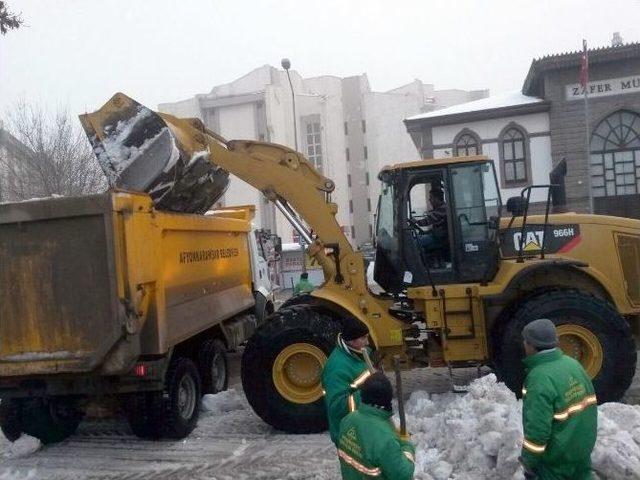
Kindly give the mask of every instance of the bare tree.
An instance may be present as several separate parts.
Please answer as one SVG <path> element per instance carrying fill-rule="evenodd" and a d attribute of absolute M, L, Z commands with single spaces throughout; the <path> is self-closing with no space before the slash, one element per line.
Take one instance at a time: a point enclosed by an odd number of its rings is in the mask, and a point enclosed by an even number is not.
<path fill-rule="evenodd" d="M 13 29 L 17 29 L 23 25 L 23 19 L 21 18 L 21 14 L 15 14 L 9 10 L 7 5 L 5 1 L 0 1 L 0 34 L 5 35 L 9 30 Z"/>
<path fill-rule="evenodd" d="M 56 195 L 77 195 L 97 192 L 105 189 L 106 182 L 88 141 L 77 120 L 71 117 L 66 109 L 60 109 L 53 114 L 48 113 L 40 107 L 19 100 L 9 112 L 6 128 L 10 134 L 10 141 L 4 143 L 5 154 L 0 156 L 0 187 L 4 199 L 18 200 Z"/>

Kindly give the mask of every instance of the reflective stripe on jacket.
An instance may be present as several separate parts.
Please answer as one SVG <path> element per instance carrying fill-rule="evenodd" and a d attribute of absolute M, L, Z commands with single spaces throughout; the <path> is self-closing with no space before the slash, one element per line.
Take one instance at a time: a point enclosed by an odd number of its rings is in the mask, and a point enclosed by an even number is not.
<path fill-rule="evenodd" d="M 362 356 L 348 349 L 339 335 L 337 344 L 326 363 L 322 374 L 322 382 L 325 393 L 325 403 L 328 419 L 330 436 L 333 443 L 337 445 L 340 422 L 344 416 L 358 408 L 360 401 L 360 395 L 359 388 L 369 375 L 367 365 Z"/>
<path fill-rule="evenodd" d="M 414 447 L 411 443 L 400 439 L 391 420 L 391 412 L 365 404 L 361 404 L 357 411 L 349 414 L 343 419 L 340 425 L 338 444 L 338 454 L 340 461 L 343 480 L 379 479 L 384 480 L 409 480 L 413 478 L 414 470 Z"/>
<path fill-rule="evenodd" d="M 524 435 L 522 453 L 523 462 L 531 470 L 537 473 L 540 479 L 569 480 L 580 480 L 590 478 L 590 456 L 595 444 L 597 429 L 597 401 L 591 380 L 579 362 L 565 355 L 558 348 L 550 351 L 544 351 L 524 359 L 527 374 L 523 390 L 523 429 Z"/>

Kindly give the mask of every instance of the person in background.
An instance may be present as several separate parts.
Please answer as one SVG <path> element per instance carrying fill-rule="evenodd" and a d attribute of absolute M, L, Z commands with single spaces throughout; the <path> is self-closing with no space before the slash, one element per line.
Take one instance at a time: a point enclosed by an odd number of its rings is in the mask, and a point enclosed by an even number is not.
<path fill-rule="evenodd" d="M 523 331 L 526 376 L 523 388 L 523 445 L 520 460 L 523 466 L 526 479 L 553 480 L 582 480 L 591 478 L 591 464 L 590 457 L 596 441 L 597 431 L 597 400 L 591 380 L 580 363 L 571 357 L 564 355 L 559 348 L 555 325 L 549 319 L 538 319 L 526 325 Z"/>
<path fill-rule="evenodd" d="M 295 284 L 293 294 L 296 295 L 303 293 L 308 293 L 314 290 L 315 286 L 308 279 L 308 272 L 303 272 L 300 276 L 300 280 Z"/>
<path fill-rule="evenodd" d="M 361 387 L 361 403 L 357 410 L 345 416 L 340 424 L 338 443 L 338 452 L 343 480 L 358 480 L 366 478 L 372 478 L 388 480 L 411 480 L 414 476 L 414 460 L 415 446 L 407 439 L 400 438 L 391 420 L 393 391 L 389 379 L 381 372 L 377 372 L 368 378 Z"/>
<path fill-rule="evenodd" d="M 325 403 L 327 412 L 330 436 L 333 443 L 337 445 L 340 422 L 350 411 L 354 411 L 360 403 L 360 395 L 359 388 L 371 374 L 364 356 L 369 343 L 368 339 L 369 331 L 367 326 L 358 320 L 352 319 L 344 323 L 342 331 L 338 336 L 336 346 L 330 355 L 324 367 L 322 374 L 322 382 L 325 393 Z"/>

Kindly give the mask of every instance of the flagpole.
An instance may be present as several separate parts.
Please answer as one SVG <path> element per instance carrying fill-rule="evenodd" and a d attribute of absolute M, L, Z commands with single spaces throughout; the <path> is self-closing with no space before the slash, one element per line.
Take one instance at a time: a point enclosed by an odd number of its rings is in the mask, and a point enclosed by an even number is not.
<path fill-rule="evenodd" d="M 585 149 L 587 164 L 588 194 L 589 204 L 589 212 L 594 214 L 594 202 L 592 180 L 590 146 L 590 130 L 588 92 L 588 52 L 586 39 L 583 39 L 583 55 L 584 57 L 582 66 L 584 78 L 583 92 L 584 100 L 585 128 Z"/>

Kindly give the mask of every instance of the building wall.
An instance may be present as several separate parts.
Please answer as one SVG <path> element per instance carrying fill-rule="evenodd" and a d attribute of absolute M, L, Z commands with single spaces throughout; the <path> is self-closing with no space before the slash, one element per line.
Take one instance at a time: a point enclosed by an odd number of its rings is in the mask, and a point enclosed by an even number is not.
<path fill-rule="evenodd" d="M 548 176 L 552 166 L 551 146 L 549 128 L 549 117 L 547 113 L 534 113 L 536 114 L 523 115 L 471 122 L 455 124 L 432 128 L 433 144 L 433 157 L 438 158 L 452 156 L 454 152 L 454 138 L 465 129 L 472 130 L 481 140 L 481 153 L 493 159 L 501 189 L 501 195 L 504 203 L 510 197 L 519 195 L 523 187 L 511 188 L 504 187 L 500 165 L 500 134 L 508 125 L 515 125 L 521 128 L 528 137 L 532 180 L 532 184 L 549 184 Z M 537 189 L 532 192 L 532 202 L 546 201 L 546 191 Z"/>
<path fill-rule="evenodd" d="M 563 69 L 548 73 L 544 80 L 545 98 L 551 101 L 550 117 L 551 145 L 554 164 L 566 157 L 568 169 L 566 180 L 568 202 L 572 209 L 579 212 L 587 212 L 589 207 L 588 196 L 588 169 L 584 102 L 579 100 L 567 101 L 564 87 L 577 83 L 578 75 L 577 69 Z M 589 123 L 591 132 L 603 118 L 617 110 L 625 108 L 640 113 L 640 93 L 630 93 L 628 94 L 589 98 Z M 629 60 L 629 61 L 604 64 L 600 63 L 591 65 L 589 75 L 589 83 L 609 79 L 640 75 L 640 60 Z M 629 216 L 634 212 L 627 210 L 620 212 L 613 208 L 619 199 L 609 197 L 609 202 L 596 198 L 596 212 L 618 214 Z M 640 196 L 633 201 L 637 208 L 637 216 L 640 216 Z"/>
<path fill-rule="evenodd" d="M 370 240 L 379 189 L 377 175 L 382 166 L 391 163 L 413 160 L 418 156 L 402 123 L 404 117 L 486 96 L 488 91 L 435 90 L 433 86 L 417 80 L 387 92 L 372 92 L 366 75 L 343 78 L 327 75 L 304 79 L 296 71 L 290 71 L 295 97 L 298 150 L 308 157 L 306 122 L 316 118 L 321 125 L 322 173 L 333 180 L 336 186 L 331 198 L 338 206 L 337 221 L 355 247 Z M 264 65 L 227 84 L 215 86 L 210 93 L 196 95 L 192 98 L 178 102 L 160 104 L 159 110 L 181 116 L 201 118 L 208 127 L 228 138 L 240 138 L 269 141 L 294 148 L 296 144 L 290 87 L 285 71 Z M 221 200 L 223 204 L 257 204 L 256 223 L 279 234 L 285 243 L 293 242 L 295 237 L 293 230 L 284 217 L 269 204 L 259 192 L 233 176 L 229 189 Z M 348 134 L 343 130 L 346 122 Z"/>

